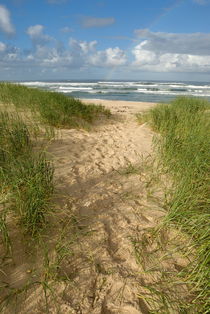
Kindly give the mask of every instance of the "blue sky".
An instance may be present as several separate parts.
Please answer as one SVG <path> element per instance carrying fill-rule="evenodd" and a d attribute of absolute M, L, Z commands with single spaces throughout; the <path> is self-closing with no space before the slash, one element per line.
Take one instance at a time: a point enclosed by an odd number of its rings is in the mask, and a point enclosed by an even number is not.
<path fill-rule="evenodd" d="M 210 0 L 150 0 L 146 1 L 138 0 L 0 0 L 0 80 L 9 80 L 73 79 L 145 79 L 210 81 Z"/>

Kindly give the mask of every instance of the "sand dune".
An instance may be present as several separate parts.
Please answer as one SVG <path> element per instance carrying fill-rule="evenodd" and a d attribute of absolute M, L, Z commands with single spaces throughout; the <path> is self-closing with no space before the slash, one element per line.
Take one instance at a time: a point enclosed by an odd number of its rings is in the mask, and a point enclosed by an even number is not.
<path fill-rule="evenodd" d="M 161 195 L 157 189 L 152 195 L 148 196 L 148 180 L 146 170 L 140 167 L 142 162 L 152 155 L 152 142 L 153 132 L 145 125 L 138 125 L 134 114 L 150 108 L 155 104 L 118 101 L 93 100 L 103 105 L 112 110 L 113 116 L 109 121 L 101 121 L 89 132 L 81 130 L 61 130 L 61 136 L 51 144 L 48 151 L 52 154 L 55 164 L 55 175 L 56 193 L 58 197 L 58 215 L 64 215 L 64 219 L 68 220 L 67 207 L 70 215 L 76 222 L 76 230 L 67 224 L 64 242 L 68 243 L 68 250 L 72 253 L 71 257 L 64 259 L 59 270 L 58 276 L 66 276 L 71 280 L 67 283 L 58 281 L 55 286 L 56 302 L 49 298 L 50 313 L 55 313 L 58 306 L 61 313 L 103 314 L 126 314 L 149 313 L 149 307 L 140 294 L 149 293 L 144 287 L 156 281 L 163 269 L 174 271 L 176 265 L 180 263 L 180 259 L 171 260 L 166 264 L 159 264 L 154 274 L 145 272 L 145 260 L 141 259 L 134 249 L 135 243 L 139 243 L 139 247 L 150 228 L 156 226 L 159 220 L 165 213 L 161 205 Z M 42 289 L 38 285 L 20 305 L 19 313 L 45 313 L 45 301 Z M 139 166 L 139 171 L 130 175 L 128 169 L 134 165 Z M 51 237 L 64 231 L 62 230 L 54 230 Z M 92 100 L 84 100 L 88 103 L 93 102 Z M 69 208 L 67 205 L 67 201 L 71 202 Z"/>

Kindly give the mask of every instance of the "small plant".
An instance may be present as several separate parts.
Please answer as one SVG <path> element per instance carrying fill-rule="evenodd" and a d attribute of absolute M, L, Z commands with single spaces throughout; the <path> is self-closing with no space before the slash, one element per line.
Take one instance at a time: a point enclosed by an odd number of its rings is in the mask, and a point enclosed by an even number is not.
<path fill-rule="evenodd" d="M 29 233 L 33 235 L 38 232 L 43 225 L 44 224 L 46 215 L 49 211 L 50 201 L 50 197 L 53 192 L 53 168 L 51 162 L 47 161 L 45 153 L 42 153 L 37 155 L 31 156 L 25 160 L 20 160 L 21 164 L 17 165 L 16 180 L 13 187 L 14 199 L 13 201 L 15 210 L 21 218 L 21 222 L 23 223 L 25 230 Z"/>

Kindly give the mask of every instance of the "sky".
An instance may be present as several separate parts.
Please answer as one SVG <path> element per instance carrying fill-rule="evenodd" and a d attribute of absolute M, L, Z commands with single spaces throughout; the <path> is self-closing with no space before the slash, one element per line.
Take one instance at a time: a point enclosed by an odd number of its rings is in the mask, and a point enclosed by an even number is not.
<path fill-rule="evenodd" d="M 75 80 L 100 79 L 109 80 L 113 79 L 126 80 L 163 80 L 196 81 L 210 82 L 210 0 L 57 0 L 0 0 L 0 80 L 55 80 L 68 79 Z"/>

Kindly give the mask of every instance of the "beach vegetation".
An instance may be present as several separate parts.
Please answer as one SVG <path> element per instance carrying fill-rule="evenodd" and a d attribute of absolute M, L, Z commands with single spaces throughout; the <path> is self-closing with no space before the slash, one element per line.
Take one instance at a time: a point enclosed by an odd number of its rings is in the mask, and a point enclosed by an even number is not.
<path fill-rule="evenodd" d="M 30 110 L 33 114 L 37 116 L 45 123 L 54 127 L 61 128 L 89 128 L 91 124 L 97 119 L 110 116 L 110 111 L 102 106 L 93 104 L 87 105 L 78 99 L 67 97 L 60 93 L 27 87 L 19 84 L 5 83 L 0 83 L 0 103 L 11 104 L 17 108 Z"/>
<path fill-rule="evenodd" d="M 8 83 L 0 83 L 0 253 L 0 275 L 1 287 L 0 312 L 6 311 L 10 308 L 17 313 L 19 304 L 18 300 L 29 294 L 31 290 L 35 290 L 41 287 L 43 291 L 45 303 L 45 308 L 44 312 L 48 312 L 48 298 L 54 299 L 54 285 L 61 281 L 66 282 L 72 281 L 62 269 L 62 264 L 67 262 L 72 254 L 70 247 L 77 240 L 78 234 L 74 227 L 69 241 L 69 229 L 73 223 L 73 219 L 68 216 L 71 211 L 71 204 L 62 211 L 60 205 L 55 200 L 56 196 L 54 176 L 54 165 L 52 155 L 48 152 L 48 148 L 58 135 L 57 128 L 81 128 L 89 129 L 96 121 L 110 116 L 110 111 L 101 106 L 83 104 L 80 100 L 70 98 L 58 93 L 31 88 L 16 84 Z M 23 263 L 30 265 L 27 271 L 28 277 L 19 283 L 10 279 L 10 274 Z M 17 254 L 23 255 L 20 260 Z M 18 254 L 16 246 L 21 250 Z M 22 274 L 24 278 L 26 273 L 24 270 Z"/>
<path fill-rule="evenodd" d="M 37 148 L 37 138 L 38 126 L 30 125 L 24 122 L 21 116 L 16 112 L 0 111 L 0 173 L 1 195 L 1 203 L 2 207 L 1 216 L 1 227 L 3 234 L 4 242 L 8 242 L 8 235 L 6 229 L 6 219 L 5 215 L 12 211 L 19 221 L 23 225 L 26 232 L 34 235 L 43 225 L 50 201 L 50 196 L 53 191 L 53 165 L 47 158 L 46 153 Z"/>
<path fill-rule="evenodd" d="M 172 180 L 172 186 L 166 192 L 169 196 L 166 206 L 168 212 L 162 224 L 162 228 L 175 227 L 187 235 L 188 239 L 185 244 L 185 254 L 194 256 L 193 260 L 182 270 L 180 274 L 185 283 L 189 285 L 191 292 L 191 298 L 189 302 L 181 305 L 182 311 L 185 309 L 186 313 L 208 313 L 210 306 L 209 300 L 210 254 L 210 202 L 209 191 L 210 183 L 209 181 L 210 175 L 209 171 L 210 167 L 209 150 L 210 144 L 209 138 L 210 130 L 210 102 L 201 99 L 180 97 L 176 99 L 170 104 L 160 104 L 153 108 L 145 114 L 139 116 L 140 122 L 146 121 L 157 134 L 154 138 L 155 147 L 157 148 L 160 163 Z"/>
<path fill-rule="evenodd" d="M 18 219 L 19 223 L 23 224 L 25 231 L 34 235 L 43 226 L 46 215 L 50 207 L 50 199 L 53 192 L 53 164 L 47 156 L 44 146 L 47 142 L 55 137 L 54 127 L 70 128 L 74 127 L 79 128 L 79 127 L 86 128 L 97 119 L 102 116 L 110 117 L 110 111 L 101 106 L 93 105 L 95 104 L 86 105 L 77 99 L 66 97 L 59 93 L 30 88 L 18 84 L 6 83 L 0 83 L 0 172 L 1 194 L 1 209 L 0 226 L 5 244 L 9 244 L 9 237 L 6 226 L 8 212 L 13 211 Z"/>

